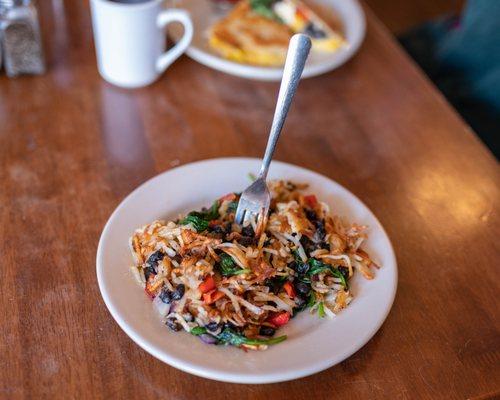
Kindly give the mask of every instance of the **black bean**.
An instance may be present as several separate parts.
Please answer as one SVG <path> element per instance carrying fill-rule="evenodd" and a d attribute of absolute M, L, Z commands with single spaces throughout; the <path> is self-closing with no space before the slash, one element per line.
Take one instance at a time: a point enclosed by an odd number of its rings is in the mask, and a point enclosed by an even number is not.
<path fill-rule="evenodd" d="M 317 219 L 317 215 L 314 210 L 308 208 L 304 208 L 306 216 L 309 220 L 310 221 L 314 223 Z"/>
<path fill-rule="evenodd" d="M 259 334 L 263 336 L 270 336 L 268 337 L 274 336 L 274 335 L 276 331 L 277 330 L 271 327 L 266 326 L 262 326 L 260 329 Z"/>
<path fill-rule="evenodd" d="M 295 300 L 296 305 L 299 310 L 302 310 L 306 304 L 307 302 L 304 298 L 300 296 L 296 296 L 294 300 Z"/>
<path fill-rule="evenodd" d="M 349 276 L 349 270 L 348 268 L 343 266 L 339 266 L 338 268 L 339 272 L 343 275 L 346 281 L 348 280 Z"/>
<path fill-rule="evenodd" d="M 311 289 L 309 285 L 307 283 L 300 281 L 299 281 L 295 283 L 295 288 L 298 294 L 299 293 L 301 295 L 307 296 L 309 293 Z"/>
<path fill-rule="evenodd" d="M 274 294 L 278 294 L 280 291 L 282 287 L 284 282 L 283 282 L 279 279 L 274 279 L 270 278 L 272 279 L 268 279 L 265 281 L 265 285 L 269 287 L 270 289 Z"/>
<path fill-rule="evenodd" d="M 220 324 L 216 322 L 211 322 L 204 327 L 208 328 L 206 329 L 213 332 L 216 331 L 217 331 L 220 326 Z"/>
<path fill-rule="evenodd" d="M 324 241 L 326 234 L 325 225 L 324 220 L 317 220 L 314 224 L 316 228 L 316 231 L 314 237 L 315 241 L 320 242 Z"/>
<path fill-rule="evenodd" d="M 224 226 L 220 225 L 216 225 L 211 228 L 212 232 L 219 234 L 226 234 L 226 230 L 225 230 Z"/>
<path fill-rule="evenodd" d="M 250 225 L 246 225 L 248 226 L 243 227 L 241 232 L 242 236 L 254 237 L 255 235 L 255 233 L 253 227 Z"/>
<path fill-rule="evenodd" d="M 306 263 L 301 262 L 301 263 L 298 264 L 297 271 L 300 275 L 306 274 L 309 269 L 309 265 Z"/>
<path fill-rule="evenodd" d="M 288 266 L 289 267 L 295 271 L 300 275 L 304 275 L 309 269 L 309 265 L 306 263 L 296 261 L 292 261 Z"/>
<path fill-rule="evenodd" d="M 150 255 L 146 262 L 146 265 L 154 269 L 155 273 L 157 272 L 157 268 L 159 261 L 161 261 L 165 256 L 165 254 L 160 250 L 158 250 Z"/>
<path fill-rule="evenodd" d="M 243 236 L 239 239 L 238 238 L 238 243 L 246 247 L 248 246 L 252 246 L 256 244 L 256 240 L 255 237 Z"/>
<path fill-rule="evenodd" d="M 165 287 L 163 287 L 159 295 L 159 296 L 162 301 L 163 302 L 167 304 L 171 303 L 172 299 L 172 291 L 169 290 Z"/>
<path fill-rule="evenodd" d="M 181 328 L 181 326 L 175 318 L 168 318 L 165 323 L 172 331 L 179 331 Z"/>
<path fill-rule="evenodd" d="M 172 300 L 179 300 L 184 296 L 185 290 L 185 285 L 183 284 L 179 284 L 175 289 L 172 294 L 171 297 Z"/>
<path fill-rule="evenodd" d="M 224 329 L 230 329 L 238 333 L 239 333 L 241 332 L 241 328 L 237 326 L 230 322 L 227 322 L 223 324 Z"/>
<path fill-rule="evenodd" d="M 150 266 L 146 266 L 144 269 L 144 273 L 146 281 L 148 281 L 150 276 L 153 275 L 153 276 L 157 274 L 156 273 L 155 270 L 151 267 Z"/>
<path fill-rule="evenodd" d="M 302 236 L 300 240 L 300 242 L 306 252 L 306 253 L 310 253 L 318 248 L 320 246 L 316 243 L 315 243 L 306 236 Z"/>
<path fill-rule="evenodd" d="M 304 33 L 313 38 L 322 38 L 326 37 L 326 33 L 320 28 L 315 25 L 311 22 L 306 27 L 304 31 Z"/>

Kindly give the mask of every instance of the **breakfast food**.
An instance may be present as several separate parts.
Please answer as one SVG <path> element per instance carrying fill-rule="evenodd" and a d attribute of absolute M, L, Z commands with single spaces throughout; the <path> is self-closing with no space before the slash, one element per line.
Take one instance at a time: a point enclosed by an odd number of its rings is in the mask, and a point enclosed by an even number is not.
<path fill-rule="evenodd" d="M 304 33 L 311 37 L 314 51 L 333 52 L 345 44 L 345 40 L 305 4 L 296 0 L 240 0 L 226 17 L 216 23 L 212 28 L 209 35 L 209 42 L 212 48 L 226 58 L 239 62 L 267 66 L 278 66 L 284 63 L 289 39 L 295 33 Z"/>
<path fill-rule="evenodd" d="M 303 193 L 307 186 L 284 181 L 274 181 L 269 184 L 272 197 L 267 223 L 259 236 L 255 235 L 255 220 L 242 227 L 233 222 L 240 194 L 230 193 L 216 200 L 209 209 L 191 212 L 177 221 L 156 221 L 135 231 L 129 242 L 135 263 L 131 269 L 169 328 L 174 331 L 184 329 L 209 344 L 227 344 L 246 349 L 263 350 L 269 345 L 282 342 L 287 336 L 275 336 L 276 330 L 287 323 L 299 312 L 308 309 L 322 317 L 333 317 L 350 303 L 353 297 L 350 288 L 350 280 L 356 272 L 368 279 L 373 279 L 375 264 L 361 246 L 366 237 L 367 226 L 347 225 L 330 212 L 328 205 L 317 200 L 314 195 Z"/>

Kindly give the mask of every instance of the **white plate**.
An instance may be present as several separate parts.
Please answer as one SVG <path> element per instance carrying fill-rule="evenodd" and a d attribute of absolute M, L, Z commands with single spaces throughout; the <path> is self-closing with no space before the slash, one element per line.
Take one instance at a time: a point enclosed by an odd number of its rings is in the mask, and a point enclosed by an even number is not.
<path fill-rule="evenodd" d="M 207 38 L 207 32 L 214 22 L 221 18 L 221 14 L 215 12 L 210 0 L 174 0 L 176 7 L 183 8 L 189 11 L 193 20 L 195 31 L 192 43 L 186 54 L 200 63 L 217 70 L 230 74 L 246 78 L 275 81 L 281 80 L 282 68 L 262 67 L 239 63 L 222 58 L 210 48 Z M 311 52 L 302 75 L 303 78 L 319 75 L 330 71 L 340 66 L 355 54 L 362 42 L 365 35 L 366 25 L 364 13 L 357 0 L 313 0 L 314 3 L 338 16 L 343 27 L 343 31 L 349 45 L 333 53 L 327 53 Z M 176 42 L 182 35 L 182 29 L 178 26 L 173 25 L 168 31 Z"/>
<path fill-rule="evenodd" d="M 344 360 L 364 345 L 377 331 L 385 319 L 392 305 L 397 285 L 397 270 L 395 257 L 390 241 L 377 219 L 361 201 L 346 189 L 326 177 L 299 167 L 276 161 L 272 163 L 269 179 L 282 178 L 311 184 L 309 191 L 328 203 L 336 213 L 356 222 L 370 226 L 369 239 L 364 247 L 382 267 L 371 282 L 358 275 L 353 278 L 352 289 L 354 293 L 354 301 L 333 320 L 321 319 L 304 311 L 278 332 L 289 336 L 287 340 L 262 352 L 245 352 L 236 348 L 206 345 L 197 338 L 185 332 L 174 333 L 162 324 L 150 301 L 129 271 L 132 260 L 127 241 L 135 229 L 160 218 L 177 217 L 179 212 L 186 212 L 212 203 L 213 199 L 229 192 L 240 191 L 248 185 L 248 173 L 259 171 L 260 160 L 247 158 L 222 158 L 193 163 L 167 171 L 146 182 L 129 195 L 112 214 L 103 231 L 97 251 L 97 277 L 102 296 L 112 316 L 129 337 L 150 354 L 174 367 L 199 376 L 222 381 L 242 383 L 266 383 L 290 380 L 316 373 Z"/>

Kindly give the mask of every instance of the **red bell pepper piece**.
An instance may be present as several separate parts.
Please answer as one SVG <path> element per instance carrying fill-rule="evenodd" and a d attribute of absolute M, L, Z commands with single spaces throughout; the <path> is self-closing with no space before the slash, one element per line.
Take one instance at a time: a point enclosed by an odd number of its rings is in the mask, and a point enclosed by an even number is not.
<path fill-rule="evenodd" d="M 315 195 L 307 195 L 303 197 L 305 198 L 304 199 L 307 204 L 310 208 L 315 208 L 318 203 L 317 199 Z"/>
<path fill-rule="evenodd" d="M 283 286 L 284 289 L 288 296 L 293 299 L 294 298 L 296 294 L 293 286 L 288 280 Z"/>
<path fill-rule="evenodd" d="M 206 293 L 216 288 L 215 282 L 213 276 L 209 275 L 199 286 L 199 290 L 203 293 Z"/>
<path fill-rule="evenodd" d="M 291 317 L 289 312 L 285 311 L 284 311 L 280 313 L 277 313 L 268 318 L 268 322 L 272 324 L 277 327 L 283 326 L 283 325 L 287 324 Z"/>
<path fill-rule="evenodd" d="M 213 290 L 211 291 L 203 294 L 203 300 L 205 304 L 211 304 L 225 296 L 226 295 L 222 292 L 217 290 Z"/>

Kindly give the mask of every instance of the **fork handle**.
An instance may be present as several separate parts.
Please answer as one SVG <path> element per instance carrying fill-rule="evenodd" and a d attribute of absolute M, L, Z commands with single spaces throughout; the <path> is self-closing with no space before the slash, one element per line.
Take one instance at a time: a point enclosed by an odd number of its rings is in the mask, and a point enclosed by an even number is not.
<path fill-rule="evenodd" d="M 303 34 L 294 34 L 290 41 L 285 63 L 275 111 L 269 136 L 259 176 L 266 179 L 275 148 L 281 132 L 294 95 L 298 85 L 311 45 L 310 38 Z"/>

